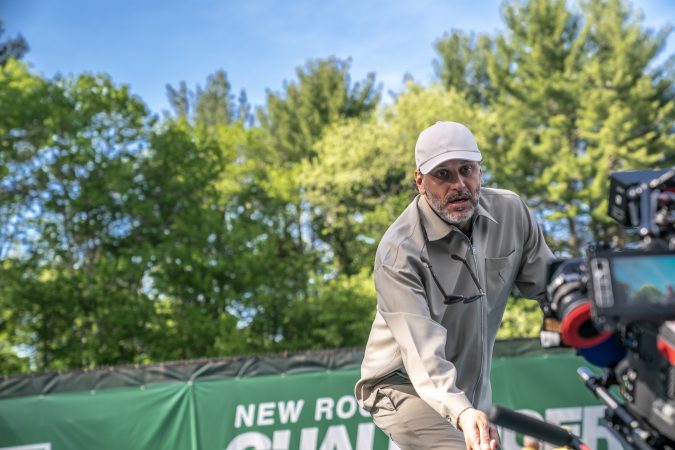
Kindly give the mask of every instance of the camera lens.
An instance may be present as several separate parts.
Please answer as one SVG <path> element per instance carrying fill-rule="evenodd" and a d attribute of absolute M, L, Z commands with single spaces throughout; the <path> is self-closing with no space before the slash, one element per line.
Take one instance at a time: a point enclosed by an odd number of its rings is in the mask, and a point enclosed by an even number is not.
<path fill-rule="evenodd" d="M 567 345 L 579 349 L 594 347 L 608 338 L 611 333 L 602 333 L 596 329 L 591 318 L 591 302 L 587 296 L 588 288 L 586 265 L 579 259 L 570 259 L 562 262 L 555 271 L 548 288 L 548 292 L 551 303 L 550 308 L 560 322 L 561 339 Z"/>

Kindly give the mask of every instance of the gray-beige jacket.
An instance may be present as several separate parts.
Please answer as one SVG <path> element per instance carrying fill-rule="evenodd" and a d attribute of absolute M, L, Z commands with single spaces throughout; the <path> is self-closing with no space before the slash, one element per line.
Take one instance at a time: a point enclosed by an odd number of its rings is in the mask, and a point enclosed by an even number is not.
<path fill-rule="evenodd" d="M 378 383 L 391 376 L 410 381 L 421 398 L 455 426 L 459 414 L 471 405 L 486 412 L 491 403 L 490 369 L 493 347 L 508 297 L 514 285 L 527 298 L 540 299 L 544 296 L 547 263 L 554 257 L 544 241 L 541 229 L 520 197 L 507 190 L 483 188 L 474 218 L 472 239 L 438 217 L 423 198 L 418 196 L 384 234 L 377 250 L 374 275 L 377 294 L 377 311 L 368 341 L 355 394 L 361 406 L 368 410 L 373 407 Z M 486 296 L 477 301 L 444 305 L 444 297 L 432 277 L 430 266 L 447 295 L 471 296 L 480 293 L 466 266 L 450 255 L 461 256 L 473 270 Z M 427 232 L 429 242 L 426 247 L 420 220 Z"/>

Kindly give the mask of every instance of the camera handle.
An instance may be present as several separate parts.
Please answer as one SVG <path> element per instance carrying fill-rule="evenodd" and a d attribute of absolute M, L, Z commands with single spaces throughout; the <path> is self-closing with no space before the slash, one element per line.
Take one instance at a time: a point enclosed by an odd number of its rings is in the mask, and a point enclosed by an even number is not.
<path fill-rule="evenodd" d="M 538 439 L 555 445 L 568 447 L 575 450 L 591 450 L 588 446 L 582 442 L 579 437 L 575 435 L 563 428 L 529 416 L 498 405 L 493 405 L 488 416 L 490 421 L 500 426 L 534 437 Z"/>
<path fill-rule="evenodd" d="M 644 182 L 629 188 L 627 193 L 628 201 L 628 213 L 630 217 L 630 221 L 633 225 L 638 227 L 640 236 L 649 245 L 659 246 L 659 242 L 651 242 L 660 236 L 661 232 L 657 224 L 655 219 L 658 201 L 660 193 L 657 189 L 667 186 L 675 181 L 675 169 L 670 169 L 656 178 L 648 182 Z M 672 193 L 669 200 L 672 202 Z"/>
<path fill-rule="evenodd" d="M 580 367 L 577 371 L 577 373 L 594 395 L 606 406 L 605 417 L 605 425 L 607 429 L 611 431 L 613 435 L 619 439 L 624 447 L 631 448 L 636 448 L 640 450 L 655 450 L 647 441 L 650 437 L 650 433 L 640 427 L 638 420 L 618 401 L 607 388 L 609 384 L 607 377 L 593 374 L 587 367 Z"/>

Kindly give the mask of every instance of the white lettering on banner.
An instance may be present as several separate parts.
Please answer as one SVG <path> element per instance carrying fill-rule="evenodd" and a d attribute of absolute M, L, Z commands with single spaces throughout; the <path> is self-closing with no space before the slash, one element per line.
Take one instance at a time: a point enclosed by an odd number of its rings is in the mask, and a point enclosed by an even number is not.
<path fill-rule="evenodd" d="M 317 448 L 319 429 L 314 427 L 300 429 L 300 435 L 299 450 L 373 450 L 375 425 L 371 423 L 362 423 L 358 425 L 356 440 L 356 447 L 352 449 L 349 431 L 345 425 L 334 425 L 328 427 L 321 443 Z M 272 439 L 259 432 L 246 432 L 235 437 L 224 450 L 291 450 L 290 446 L 292 434 L 291 430 L 277 430 L 272 435 Z M 389 444 L 389 450 L 400 450 L 395 445 Z"/>
<path fill-rule="evenodd" d="M 336 399 L 325 397 L 317 398 L 313 418 L 320 425 L 291 429 L 270 429 L 264 433 L 259 431 L 249 431 L 233 437 L 226 450 L 296 450 L 289 447 L 296 446 L 299 438 L 299 450 L 372 450 L 378 438 L 376 428 L 372 420 L 356 423 L 339 422 L 328 425 L 328 421 L 358 421 L 357 411 L 363 412 L 353 397 L 346 395 Z M 524 410 L 519 411 L 541 420 L 565 427 L 578 436 L 592 448 L 605 448 L 609 450 L 621 450 L 621 446 L 617 439 L 599 423 L 604 416 L 604 408 L 600 406 L 577 407 L 549 408 L 544 413 L 544 419 L 538 411 Z M 302 421 L 302 414 L 305 403 L 303 399 L 283 402 L 263 402 L 258 404 L 238 405 L 235 414 L 234 427 L 239 428 L 285 424 L 294 424 Z M 522 435 L 507 429 L 500 429 L 503 450 L 519 450 L 522 446 Z M 395 444 L 390 442 L 387 450 L 398 450 Z M 554 446 L 544 444 L 544 450 L 552 450 Z M 307 411 L 310 415 L 304 421 L 311 421 L 311 411 Z"/>
<path fill-rule="evenodd" d="M 258 405 L 257 425 L 259 426 L 274 425 L 274 411 L 275 403 L 271 402 L 265 402 Z"/>
<path fill-rule="evenodd" d="M 572 433 L 580 436 L 581 429 L 580 431 L 581 424 L 579 423 L 582 418 L 582 407 L 565 407 L 546 410 L 546 421 L 555 425 L 562 426 Z"/>
<path fill-rule="evenodd" d="M 328 430 L 319 450 L 352 450 L 347 429 L 345 425 L 330 426 Z"/>
<path fill-rule="evenodd" d="M 370 423 L 362 423 L 358 425 L 357 438 L 355 450 L 372 450 L 374 442 L 374 436 L 375 426 L 372 422 Z"/>
<path fill-rule="evenodd" d="M 505 428 L 498 427 L 502 448 L 505 450 L 517 450 L 522 448 L 521 444 L 517 442 L 517 435 L 515 431 Z M 539 420 L 543 420 L 543 418 L 537 411 L 525 409 L 517 411 L 521 413 Z"/>
<path fill-rule="evenodd" d="M 339 398 L 337 404 L 333 398 L 327 397 L 318 398 L 316 402 L 314 421 L 329 420 L 333 420 L 334 415 L 343 420 L 352 418 L 357 413 L 355 412 L 360 411 L 360 415 L 364 417 L 370 417 L 370 415 L 367 411 L 360 409 L 356 400 L 353 395 L 346 395 Z"/>
<path fill-rule="evenodd" d="M 242 425 L 242 420 L 246 427 L 252 427 L 254 423 L 255 409 L 255 404 L 251 404 L 247 406 L 241 405 L 237 405 L 235 415 L 235 428 L 240 428 Z"/>
<path fill-rule="evenodd" d="M 322 397 L 317 399 L 316 404 L 314 420 L 318 422 L 322 420 L 322 416 L 325 416 L 325 420 L 333 420 L 333 414 L 334 400 L 329 397 Z"/>
<path fill-rule="evenodd" d="M 584 408 L 584 415 L 582 423 L 583 434 L 582 435 L 582 441 L 587 442 L 595 443 L 595 448 L 600 448 L 599 442 L 605 441 L 608 449 L 619 448 L 620 444 L 617 438 L 605 427 L 600 425 L 600 420 L 604 418 L 604 406 L 593 406 Z"/>
<path fill-rule="evenodd" d="M 564 408 L 547 409 L 545 413 L 546 415 L 545 420 L 550 423 L 563 427 L 574 434 L 581 437 L 580 422 L 582 419 L 582 407 L 562 407 Z M 560 447 L 550 444 L 544 444 L 544 450 L 553 450 Z M 597 448 L 597 445 L 591 445 L 592 448 Z"/>
<path fill-rule="evenodd" d="M 273 433 L 272 444 L 272 449 L 277 450 L 289 450 L 290 441 L 291 435 L 291 430 L 282 430 L 280 431 L 276 431 Z"/>
<path fill-rule="evenodd" d="M 352 395 L 348 395 L 340 398 L 337 403 L 336 408 L 336 412 L 337 416 L 341 419 L 348 419 L 354 416 L 356 412 L 358 405 L 354 396 Z M 344 409 L 346 405 L 347 409 Z"/>
<path fill-rule="evenodd" d="M 248 450 L 252 447 L 256 450 L 271 450 L 271 442 L 269 438 L 262 433 L 254 432 L 247 432 L 237 436 L 231 441 L 226 450 Z"/>
<path fill-rule="evenodd" d="M 300 450 L 311 450 L 316 449 L 318 438 L 318 434 L 319 430 L 315 427 L 310 428 L 303 428 L 301 431 Z"/>
<path fill-rule="evenodd" d="M 581 407 L 550 408 L 545 411 L 546 421 L 556 425 L 565 427 L 575 434 L 580 435 L 581 439 L 591 448 L 596 449 L 604 447 L 609 450 L 622 450 L 621 444 L 607 429 L 600 424 L 600 420 L 604 415 L 604 406 L 588 406 Z M 522 442 L 518 442 L 518 434 L 514 431 L 501 428 L 500 433 L 503 450 L 518 450 L 522 448 Z M 538 412 L 531 410 L 518 410 L 520 412 L 540 420 L 545 420 Z M 558 449 L 558 446 L 546 444 L 542 447 L 546 450 Z"/>
<path fill-rule="evenodd" d="M 394 441 L 390 441 L 389 443 L 388 450 L 401 450 L 396 444 Z"/>
<path fill-rule="evenodd" d="M 296 401 L 292 400 L 287 402 L 280 401 L 275 404 L 274 402 L 264 402 L 259 404 L 237 405 L 235 412 L 235 428 L 248 427 L 253 427 L 255 418 L 255 425 L 262 426 L 275 425 L 275 406 L 278 413 L 279 422 L 283 424 L 292 423 L 297 423 L 304 405 L 304 400 Z M 256 406 L 257 408 L 257 416 L 256 413 Z"/>
<path fill-rule="evenodd" d="M 281 424 L 292 423 L 296 423 L 299 419 L 300 414 L 304 405 L 304 400 L 300 400 L 296 402 L 295 401 L 281 402 L 278 403 L 278 408 L 280 420 Z"/>

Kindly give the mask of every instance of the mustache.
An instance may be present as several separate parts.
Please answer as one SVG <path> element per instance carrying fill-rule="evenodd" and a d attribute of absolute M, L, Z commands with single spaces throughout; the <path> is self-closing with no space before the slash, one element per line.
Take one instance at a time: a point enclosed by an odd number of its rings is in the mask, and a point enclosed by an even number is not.
<path fill-rule="evenodd" d="M 462 190 L 464 191 L 457 192 L 447 196 L 443 199 L 445 204 L 459 200 L 471 200 L 474 198 L 469 190 Z"/>

